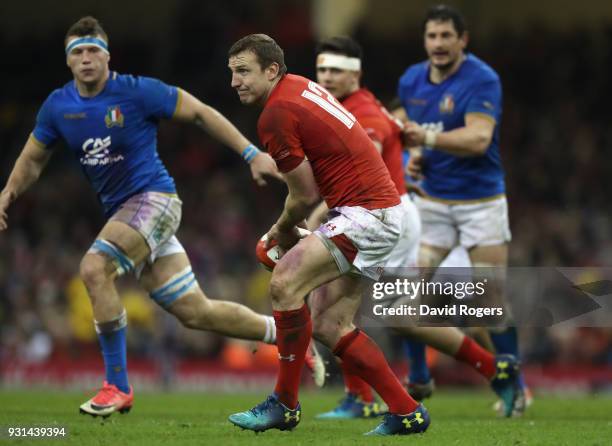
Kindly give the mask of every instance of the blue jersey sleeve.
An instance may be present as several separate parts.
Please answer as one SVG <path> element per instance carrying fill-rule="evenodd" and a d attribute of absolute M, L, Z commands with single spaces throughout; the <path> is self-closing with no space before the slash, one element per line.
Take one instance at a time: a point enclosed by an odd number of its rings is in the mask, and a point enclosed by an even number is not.
<path fill-rule="evenodd" d="M 466 109 L 466 114 L 473 113 L 483 113 L 493 118 L 497 122 L 499 122 L 501 117 L 502 95 L 501 86 L 498 81 L 488 81 L 475 86 L 474 91 L 468 102 Z"/>
<path fill-rule="evenodd" d="M 53 109 L 53 93 L 46 100 L 41 107 L 37 115 L 35 128 L 32 133 L 36 140 L 48 147 L 54 144 L 61 136 L 55 125 L 53 117 L 54 116 Z"/>
<path fill-rule="evenodd" d="M 408 68 L 400 78 L 398 83 L 397 94 L 403 106 L 405 106 L 405 101 L 407 98 L 408 93 L 407 91 L 409 87 L 410 81 L 409 77 L 410 75 L 410 68 Z"/>
<path fill-rule="evenodd" d="M 148 116 L 158 118 L 171 118 L 175 111 L 178 99 L 178 90 L 175 86 L 170 86 L 157 79 L 145 77 L 139 79 L 141 88 L 139 90 L 141 96 L 144 109 L 144 113 Z"/>

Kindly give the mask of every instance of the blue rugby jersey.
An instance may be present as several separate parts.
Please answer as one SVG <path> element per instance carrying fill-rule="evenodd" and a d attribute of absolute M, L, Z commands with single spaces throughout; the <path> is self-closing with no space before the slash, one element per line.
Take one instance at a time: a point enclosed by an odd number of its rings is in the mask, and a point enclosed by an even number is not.
<path fill-rule="evenodd" d="M 439 132 L 448 131 L 465 126 L 465 115 L 471 113 L 483 114 L 495 120 L 496 124 L 491 143 L 484 155 L 475 157 L 459 157 L 426 147 L 423 151 L 424 164 L 422 188 L 432 197 L 449 200 L 470 200 L 491 197 L 505 192 L 504 175 L 499 148 L 499 129 L 502 112 L 502 91 L 499 77 L 493 69 L 472 54 L 467 54 L 458 71 L 439 84 L 433 84 L 429 79 L 429 61 L 410 66 L 400 78 L 398 89 L 398 95 L 409 119 L 428 129 Z"/>
<path fill-rule="evenodd" d="M 36 125 L 32 133 L 36 140 L 49 147 L 59 139 L 65 140 L 97 194 L 107 217 L 115 213 L 118 207 L 133 195 L 149 191 L 176 193 L 175 185 L 161 161 L 157 152 L 157 131 L 159 118 L 171 118 L 177 106 L 178 92 L 176 87 L 169 86 L 156 79 L 111 73 L 104 90 L 92 98 L 81 97 L 73 81 L 52 92 L 42 106 L 38 114 Z"/>

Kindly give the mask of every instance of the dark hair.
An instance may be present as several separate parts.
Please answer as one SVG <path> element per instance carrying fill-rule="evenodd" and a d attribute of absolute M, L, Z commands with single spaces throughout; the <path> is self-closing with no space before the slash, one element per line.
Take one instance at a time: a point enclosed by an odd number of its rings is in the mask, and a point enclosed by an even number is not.
<path fill-rule="evenodd" d="M 466 23 L 464 18 L 460 12 L 451 6 L 442 4 L 433 6 L 428 10 L 421 27 L 424 33 L 425 32 L 426 26 L 429 21 L 437 21 L 442 22 L 451 21 L 459 37 L 463 35 L 466 29 Z"/>
<path fill-rule="evenodd" d="M 340 54 L 351 57 L 362 59 L 363 53 L 361 46 L 356 41 L 349 37 L 345 36 L 337 36 L 321 40 L 317 45 L 316 50 L 316 55 L 327 52 Z"/>
<path fill-rule="evenodd" d="M 279 64 L 279 75 L 284 75 L 287 70 L 284 60 L 284 53 L 282 49 L 272 38 L 265 34 L 250 34 L 240 39 L 232 45 L 228 52 L 228 57 L 234 56 L 244 51 L 250 51 L 255 54 L 262 69 L 269 67 L 273 63 Z"/>
<path fill-rule="evenodd" d="M 102 37 L 108 44 L 108 37 L 106 33 L 97 19 L 91 16 L 86 16 L 81 18 L 70 27 L 67 32 L 65 38 L 65 43 L 67 42 L 68 38 L 72 36 L 76 36 L 80 37 L 90 35 L 96 35 Z"/>

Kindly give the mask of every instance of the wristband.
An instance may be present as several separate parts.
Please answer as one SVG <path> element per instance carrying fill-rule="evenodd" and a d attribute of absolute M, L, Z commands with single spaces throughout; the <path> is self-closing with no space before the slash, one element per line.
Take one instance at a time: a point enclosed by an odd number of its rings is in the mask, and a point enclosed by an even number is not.
<path fill-rule="evenodd" d="M 248 163 L 250 164 L 255 157 L 256 155 L 260 153 L 260 151 L 255 145 L 251 144 L 250 144 L 242 151 L 241 155 L 244 160 Z"/>
<path fill-rule="evenodd" d="M 427 130 L 425 133 L 424 144 L 430 148 L 434 148 L 435 146 L 437 137 L 437 133 L 431 130 Z"/>

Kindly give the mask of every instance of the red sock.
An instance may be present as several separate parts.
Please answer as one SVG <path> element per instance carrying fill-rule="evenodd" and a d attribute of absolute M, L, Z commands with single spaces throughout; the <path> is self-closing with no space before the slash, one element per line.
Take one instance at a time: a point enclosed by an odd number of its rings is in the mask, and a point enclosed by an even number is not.
<path fill-rule="evenodd" d="M 372 391 L 371 386 L 358 376 L 350 372 L 344 362 L 341 362 L 340 366 L 341 368 L 344 380 L 346 392 L 359 396 L 361 400 L 365 403 L 372 403 L 374 399 Z"/>
<path fill-rule="evenodd" d="M 300 378 L 305 359 L 305 355 L 312 335 L 312 324 L 308 308 L 305 304 L 299 310 L 283 311 L 273 311 L 277 332 L 277 346 L 279 354 L 279 370 L 274 391 L 277 395 L 280 402 L 290 409 L 297 407 Z"/>
<path fill-rule="evenodd" d="M 334 354 L 341 358 L 345 367 L 353 374 L 361 378 L 375 389 L 388 406 L 390 413 L 405 415 L 414 411 L 419 404 L 410 397 L 390 368 L 383 354 L 374 341 L 358 329 L 357 329 L 342 337 L 334 349 Z"/>
<path fill-rule="evenodd" d="M 455 355 L 455 358 L 460 361 L 468 364 L 475 368 L 477 371 L 488 379 L 492 379 L 496 371 L 495 359 L 492 353 L 486 350 L 468 336 L 465 336 L 463 341 L 458 351 Z"/>

